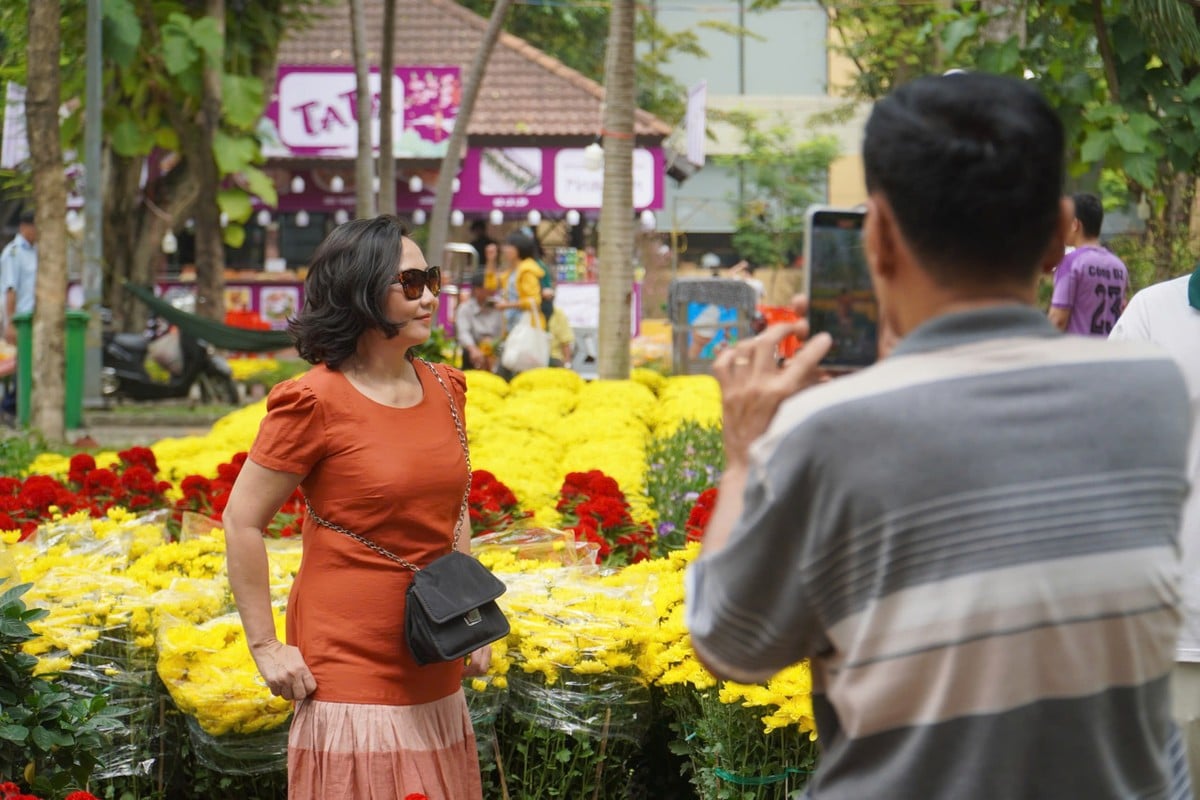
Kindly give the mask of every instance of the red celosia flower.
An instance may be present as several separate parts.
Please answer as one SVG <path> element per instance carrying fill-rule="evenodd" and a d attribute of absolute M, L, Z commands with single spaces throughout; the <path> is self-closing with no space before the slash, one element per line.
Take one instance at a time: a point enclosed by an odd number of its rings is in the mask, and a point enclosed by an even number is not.
<path fill-rule="evenodd" d="M 9 795 L 21 792 L 20 789 L 15 783 L 5 781 L 7 782 L 0 783 L 0 795 L 6 797 Z"/>
<path fill-rule="evenodd" d="M 718 491 L 715 487 L 706 490 L 700 494 L 689 515 L 686 525 L 686 541 L 700 541 L 704 535 L 717 499 Z"/>
<path fill-rule="evenodd" d="M 63 800 L 99 800 L 95 796 L 88 792 L 84 791 L 78 791 L 68 794 Z"/>
<path fill-rule="evenodd" d="M 127 468 L 120 477 L 120 484 L 131 493 L 152 494 L 157 487 L 157 483 L 152 472 L 142 465 L 135 465 Z"/>
<path fill-rule="evenodd" d="M 152 473 L 157 473 L 158 469 L 156 458 L 152 450 L 145 447 L 134 447 L 120 452 L 119 451 L 118 456 L 123 463 L 131 467 L 136 466 L 143 466 Z"/>

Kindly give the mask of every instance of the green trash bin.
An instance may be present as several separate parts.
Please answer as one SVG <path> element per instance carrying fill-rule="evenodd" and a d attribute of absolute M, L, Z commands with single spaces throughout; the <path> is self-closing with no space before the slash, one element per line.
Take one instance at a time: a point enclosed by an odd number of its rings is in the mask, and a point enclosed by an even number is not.
<path fill-rule="evenodd" d="M 86 355 L 86 334 L 90 318 L 89 312 L 78 310 L 67 310 L 66 315 L 64 409 L 64 425 L 67 430 L 79 430 L 82 426 L 82 418 Z"/>
<path fill-rule="evenodd" d="M 86 332 L 90 316 L 86 311 L 68 310 L 66 314 L 64 404 L 64 424 L 67 431 L 82 428 L 82 417 L 85 365 Z M 20 425 L 27 426 L 30 420 L 32 385 L 32 313 L 14 315 L 14 323 L 17 333 L 17 417 Z"/>

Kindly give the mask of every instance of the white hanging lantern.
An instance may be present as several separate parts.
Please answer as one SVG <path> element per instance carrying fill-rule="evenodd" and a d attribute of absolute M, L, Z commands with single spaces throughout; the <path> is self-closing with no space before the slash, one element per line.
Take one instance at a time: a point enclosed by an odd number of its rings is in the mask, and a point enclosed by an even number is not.
<path fill-rule="evenodd" d="M 656 215 L 650 209 L 646 209 L 641 212 L 639 218 L 640 224 L 643 231 L 648 232 L 655 231 L 657 223 Z"/>
<path fill-rule="evenodd" d="M 229 223 L 229 215 L 225 212 L 221 212 L 219 218 L 219 223 L 221 228 L 227 227 Z"/>
<path fill-rule="evenodd" d="M 377 176 L 372 179 L 372 192 L 378 193 L 380 189 L 381 183 L 380 178 Z"/>
<path fill-rule="evenodd" d="M 459 226 L 463 225 L 465 219 L 464 214 L 461 210 L 456 209 L 451 212 L 450 219 L 451 226 Z"/>
<path fill-rule="evenodd" d="M 290 186 L 292 193 L 297 194 L 304 192 L 306 185 L 304 178 L 299 175 L 295 175 L 291 181 Z"/>
<path fill-rule="evenodd" d="M 168 230 L 163 237 L 161 245 L 162 252 L 169 255 L 175 254 L 178 250 L 178 241 L 172 230 Z"/>
<path fill-rule="evenodd" d="M 424 187 L 422 178 L 418 175 L 415 174 L 409 178 L 408 185 L 409 191 L 414 194 L 421 193 Z"/>
<path fill-rule="evenodd" d="M 75 209 L 72 209 L 67 212 L 65 219 L 66 226 L 68 233 L 74 236 L 83 232 L 85 227 L 85 221 L 82 215 Z"/>
<path fill-rule="evenodd" d="M 304 210 L 300 210 L 295 216 L 295 225 L 302 228 L 308 226 L 310 221 L 309 214 Z"/>
<path fill-rule="evenodd" d="M 344 209 L 338 209 L 334 215 L 335 222 L 339 225 L 346 223 L 349 218 L 348 212 Z"/>
<path fill-rule="evenodd" d="M 271 221 L 271 213 L 266 209 L 261 209 L 256 216 L 256 222 L 261 227 L 267 227 Z"/>
<path fill-rule="evenodd" d="M 504 221 L 504 213 L 499 209 L 493 209 L 489 214 L 489 222 L 493 225 L 501 225 Z"/>
<path fill-rule="evenodd" d="M 461 188 L 461 182 L 459 178 L 455 177 L 452 181 L 451 188 L 453 193 L 457 194 Z"/>
<path fill-rule="evenodd" d="M 415 225 L 424 225 L 427 219 L 427 212 L 423 209 L 418 209 L 413 212 L 413 221 Z"/>
<path fill-rule="evenodd" d="M 533 227 L 537 227 L 542 222 L 542 216 L 540 211 L 535 209 L 528 212 L 527 219 L 528 224 Z"/>
<path fill-rule="evenodd" d="M 592 171 L 596 171 L 602 168 L 604 163 L 604 153 L 602 145 L 598 142 L 594 142 L 584 148 L 583 161 L 585 168 Z"/>
<path fill-rule="evenodd" d="M 334 175 L 330 180 L 330 188 L 333 193 L 342 193 L 345 189 L 345 180 L 339 175 Z"/>
<path fill-rule="evenodd" d="M 580 212 L 574 209 L 572 209 L 567 211 L 565 218 L 568 224 L 573 227 L 579 225 L 581 220 Z"/>

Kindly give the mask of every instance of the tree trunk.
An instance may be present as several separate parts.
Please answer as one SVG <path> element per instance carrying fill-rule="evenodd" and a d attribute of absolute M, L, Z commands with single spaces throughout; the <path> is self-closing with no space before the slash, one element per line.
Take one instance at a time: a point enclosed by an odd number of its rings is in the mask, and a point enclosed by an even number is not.
<path fill-rule="evenodd" d="M 1026 8 L 1024 2 L 1014 3 L 1010 0 L 983 0 L 981 7 L 983 11 L 989 14 L 989 20 L 983 25 L 982 36 L 984 40 L 997 43 L 1004 43 L 1015 38 L 1023 48 L 1026 42 Z"/>
<path fill-rule="evenodd" d="M 460 167 L 462 155 L 467 143 L 467 132 L 485 70 L 513 0 L 496 0 L 486 30 L 464 81 L 461 101 L 453 130 L 447 144 L 446 154 L 442 160 L 435 192 L 435 203 L 429 221 L 429 237 L 426 249 L 426 258 L 432 263 L 439 263 L 448 237 L 449 221 L 453 199 L 452 185 Z"/>
<path fill-rule="evenodd" d="M 353 60 L 356 78 L 356 97 L 357 143 L 356 166 L 356 216 L 361 219 L 375 216 L 373 177 L 373 153 L 371 132 L 372 102 L 369 79 L 369 64 L 366 39 L 366 25 L 364 15 L 363 0 L 350 0 Z"/>
<path fill-rule="evenodd" d="M 394 45 L 395 35 L 396 0 L 384 0 L 382 43 L 380 65 L 381 93 L 380 106 L 379 169 L 380 189 L 378 199 L 379 213 L 392 215 L 396 214 L 396 168 L 394 146 L 395 133 L 393 127 L 394 100 L 392 90 L 395 71 Z"/>
<path fill-rule="evenodd" d="M 27 125 L 38 233 L 38 263 L 33 331 L 32 361 L 34 365 L 31 404 L 31 422 L 50 442 L 64 441 L 65 303 L 67 284 L 66 241 L 66 186 L 59 128 L 60 84 L 60 8 L 58 3 L 34 2 L 29 6 L 28 29 L 28 90 L 26 100 Z"/>
<path fill-rule="evenodd" d="M 194 144 L 193 152 L 187 155 L 189 160 L 194 159 L 200 192 L 200 197 L 195 210 L 196 282 L 196 314 L 216 320 L 224 319 L 224 272 L 225 268 L 223 235 L 217 198 L 220 186 L 220 177 L 214 154 L 215 137 L 220 124 L 222 101 L 221 77 L 224 59 L 223 55 L 206 62 L 203 72 L 202 99 L 197 128 L 199 135 Z M 206 15 L 215 21 L 223 37 L 225 29 L 225 0 L 206 0 Z"/>
<path fill-rule="evenodd" d="M 636 9 L 634 0 L 612 0 L 605 81 L 605 100 L 603 120 L 604 171 L 603 202 L 599 223 L 600 306 L 598 375 L 603 379 L 626 379 L 630 373 L 630 307 L 633 279 L 632 253 L 634 245 L 632 159 L 634 139 L 635 82 L 634 32 Z"/>

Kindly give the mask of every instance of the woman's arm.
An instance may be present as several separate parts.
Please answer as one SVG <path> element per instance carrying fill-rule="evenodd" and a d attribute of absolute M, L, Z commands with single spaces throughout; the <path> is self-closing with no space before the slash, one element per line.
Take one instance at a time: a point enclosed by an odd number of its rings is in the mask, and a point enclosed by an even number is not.
<path fill-rule="evenodd" d="M 270 599 L 268 564 L 263 532 L 279 509 L 299 484 L 302 476 L 266 468 L 248 459 L 238 476 L 223 515 L 226 536 L 227 566 L 230 582 L 252 655 L 271 692 L 289 700 L 300 700 L 313 692 L 317 685 L 298 649 L 280 642 L 276 634 Z"/>

